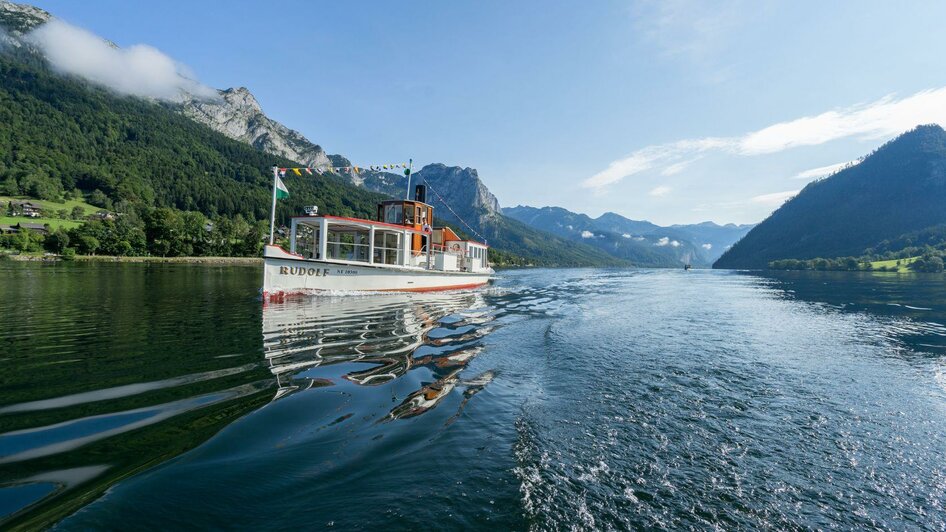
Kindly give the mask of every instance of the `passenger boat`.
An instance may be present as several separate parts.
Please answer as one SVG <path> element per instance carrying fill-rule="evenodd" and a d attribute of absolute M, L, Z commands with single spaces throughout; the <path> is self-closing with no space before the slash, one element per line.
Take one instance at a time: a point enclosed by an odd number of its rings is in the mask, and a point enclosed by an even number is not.
<path fill-rule="evenodd" d="M 488 262 L 488 246 L 484 243 L 463 239 L 448 227 L 433 227 L 433 207 L 426 202 L 426 185 L 417 185 L 414 200 L 390 200 L 379 203 L 376 220 L 353 218 L 320 214 L 313 207 L 307 214 L 291 218 L 288 251 L 273 242 L 274 219 L 277 175 L 274 182 L 274 209 L 271 225 L 270 243 L 264 248 L 264 269 L 263 292 L 264 300 L 295 294 L 325 291 L 397 291 L 414 292 L 474 288 L 487 284 L 494 273 Z"/>

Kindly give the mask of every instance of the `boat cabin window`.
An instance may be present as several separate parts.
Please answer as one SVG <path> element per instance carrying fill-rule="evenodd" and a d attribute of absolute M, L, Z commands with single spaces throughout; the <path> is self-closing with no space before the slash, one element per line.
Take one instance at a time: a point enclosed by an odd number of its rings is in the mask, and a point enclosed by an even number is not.
<path fill-rule="evenodd" d="M 401 234 L 396 232 L 382 231 L 376 231 L 375 234 L 373 262 L 383 264 L 401 264 L 402 251 L 401 244 Z"/>
<path fill-rule="evenodd" d="M 368 262 L 369 246 L 369 234 L 368 230 L 352 229 L 329 229 L 327 233 L 327 258 L 331 259 L 362 262 Z"/>
<path fill-rule="evenodd" d="M 383 222 L 393 224 L 397 224 L 399 225 L 404 223 L 403 206 L 402 204 L 385 204 L 383 207 Z"/>
<path fill-rule="evenodd" d="M 303 223 L 299 223 L 296 227 L 295 238 L 295 252 L 307 259 L 319 259 L 319 227 Z"/>

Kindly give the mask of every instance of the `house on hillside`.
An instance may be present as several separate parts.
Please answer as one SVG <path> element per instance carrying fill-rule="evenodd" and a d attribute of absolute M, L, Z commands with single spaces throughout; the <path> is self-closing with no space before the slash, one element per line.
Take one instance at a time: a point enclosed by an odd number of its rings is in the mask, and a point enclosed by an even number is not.
<path fill-rule="evenodd" d="M 41 206 L 27 201 L 20 202 L 16 201 L 11 201 L 10 204 L 12 208 L 12 212 L 13 216 L 36 217 L 41 217 Z"/>
<path fill-rule="evenodd" d="M 36 233 L 45 235 L 49 234 L 49 230 L 44 224 L 30 223 L 24 223 L 20 222 L 11 228 L 17 231 L 15 232 L 24 231 L 28 231 Z"/>
<path fill-rule="evenodd" d="M 113 220 L 117 217 L 114 213 L 106 211 L 98 211 L 92 215 L 92 218 L 98 220 Z"/>

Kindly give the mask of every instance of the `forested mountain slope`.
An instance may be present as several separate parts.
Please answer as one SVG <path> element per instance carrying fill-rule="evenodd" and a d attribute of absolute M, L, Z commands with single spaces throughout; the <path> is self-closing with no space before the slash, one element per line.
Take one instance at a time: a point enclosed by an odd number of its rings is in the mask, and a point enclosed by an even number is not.
<path fill-rule="evenodd" d="M 938 124 L 917 127 L 882 146 L 857 165 L 810 184 L 747 234 L 715 263 L 715 268 L 765 268 L 770 261 L 780 259 L 807 259 L 821 257 L 860 256 L 867 249 L 885 240 L 895 239 L 905 234 L 946 223 L 946 133 Z"/>

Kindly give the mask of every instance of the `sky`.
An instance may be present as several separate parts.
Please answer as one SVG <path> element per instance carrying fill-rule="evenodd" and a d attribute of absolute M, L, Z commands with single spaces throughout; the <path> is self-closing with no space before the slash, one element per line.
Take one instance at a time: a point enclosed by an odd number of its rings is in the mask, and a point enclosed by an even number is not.
<path fill-rule="evenodd" d="M 559 206 L 595 217 L 608 211 L 661 224 L 714 222 L 756 223 L 811 181 L 859 159 L 893 137 L 922 123 L 946 123 L 946 2 L 814 1 L 515 1 L 217 1 L 37 0 L 35 4 L 68 23 L 110 40 L 129 53 L 102 56 L 121 68 L 98 72 L 106 83 L 131 88 L 160 84 L 161 72 L 178 72 L 203 87 L 248 87 L 269 116 L 304 134 L 310 140 L 361 165 L 399 162 L 410 157 L 419 165 L 436 162 L 474 168 L 502 205 Z M 65 60 L 88 59 L 73 46 L 62 49 Z"/>

